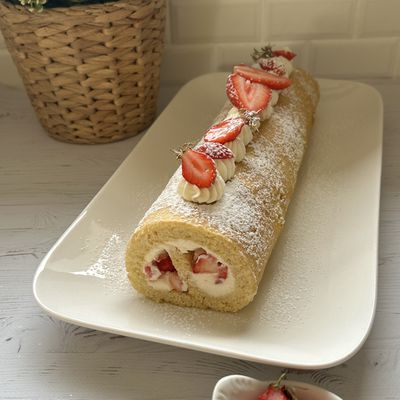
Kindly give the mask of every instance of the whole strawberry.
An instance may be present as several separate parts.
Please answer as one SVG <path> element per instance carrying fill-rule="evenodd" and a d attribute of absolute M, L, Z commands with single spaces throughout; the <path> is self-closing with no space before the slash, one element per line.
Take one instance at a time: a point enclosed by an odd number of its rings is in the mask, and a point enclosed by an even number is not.
<path fill-rule="evenodd" d="M 259 396 L 257 400 L 297 400 L 292 391 L 292 390 L 281 383 L 286 377 L 286 371 L 279 378 L 276 382 L 269 385 L 266 391 Z"/>

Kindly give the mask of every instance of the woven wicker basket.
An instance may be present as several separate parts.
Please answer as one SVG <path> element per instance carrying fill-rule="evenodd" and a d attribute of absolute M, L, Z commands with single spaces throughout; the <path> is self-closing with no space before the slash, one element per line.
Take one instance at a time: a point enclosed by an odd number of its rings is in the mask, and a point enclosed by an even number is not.
<path fill-rule="evenodd" d="M 165 20 L 165 0 L 121 0 L 110 3 L 47 9 L 40 13 L 32 13 L 21 7 L 0 1 L 0 26 L 10 52 L 22 78 L 29 96 L 41 123 L 51 136 L 60 140 L 76 143 L 105 143 L 123 139 L 135 135 L 148 126 L 155 117 Z"/>

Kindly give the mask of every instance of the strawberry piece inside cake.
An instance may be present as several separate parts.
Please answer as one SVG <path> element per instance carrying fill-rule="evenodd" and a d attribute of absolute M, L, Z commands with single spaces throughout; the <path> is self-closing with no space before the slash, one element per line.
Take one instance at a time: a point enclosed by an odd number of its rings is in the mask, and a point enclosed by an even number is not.
<path fill-rule="evenodd" d="M 167 291 L 175 290 L 179 292 L 183 292 L 187 291 L 187 285 L 183 282 L 179 276 L 177 271 L 173 264 L 172 260 L 167 251 L 164 250 L 155 257 L 150 263 L 146 264 L 143 270 L 144 274 L 145 274 L 149 284 L 151 286 L 155 289 L 162 290 L 169 290 Z"/>

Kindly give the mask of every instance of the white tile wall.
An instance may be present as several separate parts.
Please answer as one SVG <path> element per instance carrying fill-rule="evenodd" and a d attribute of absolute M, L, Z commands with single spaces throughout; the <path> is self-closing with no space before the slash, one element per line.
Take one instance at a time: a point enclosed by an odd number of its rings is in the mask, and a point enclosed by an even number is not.
<path fill-rule="evenodd" d="M 171 37 L 173 42 L 178 44 L 189 43 L 252 42 L 261 40 L 261 17 L 260 12 L 262 0 L 170 0 L 170 17 Z"/>
<path fill-rule="evenodd" d="M 311 41 L 311 51 L 310 68 L 315 75 L 319 76 L 346 77 L 390 77 L 393 73 L 395 60 L 393 56 L 397 50 L 398 39 L 360 39 L 346 40 L 324 41 Z"/>
<path fill-rule="evenodd" d="M 400 78 L 400 0 L 192 0 L 169 0 L 169 29 L 167 33 L 168 41 L 162 72 L 162 83 L 183 83 L 196 74 L 215 71 L 230 70 L 235 63 L 250 62 L 250 55 L 254 47 L 260 47 L 267 43 L 289 45 L 298 55 L 295 60 L 296 65 L 308 69 L 318 76 L 333 77 L 375 77 Z M 177 67 L 173 60 L 178 59 L 181 64 Z"/>
<path fill-rule="evenodd" d="M 251 60 L 250 56 L 254 48 L 259 48 L 263 44 L 260 42 L 252 42 L 254 43 L 233 44 L 221 44 L 216 47 L 216 56 L 217 62 L 216 66 L 218 71 L 227 71 L 231 70 L 233 66 L 239 63 L 249 63 Z M 288 41 L 274 41 L 275 44 L 284 46 L 288 46 L 298 55 L 296 58 L 296 65 L 305 68 L 308 66 L 307 56 L 308 54 L 306 42 Z"/>
<path fill-rule="evenodd" d="M 370 37 L 379 36 L 400 36 L 400 0 L 367 0 L 362 3 L 363 7 L 360 11 L 362 18 L 360 29 L 361 35 Z"/>
<path fill-rule="evenodd" d="M 210 71 L 215 71 L 216 50 L 214 46 L 206 45 L 199 45 L 195 46 L 185 45 L 166 45 L 161 71 L 161 75 L 164 82 L 171 84 L 177 84 L 185 82 L 195 77 L 206 73 Z"/>
<path fill-rule="evenodd" d="M 316 75 L 328 77 L 375 77 L 400 78 L 400 0 L 167 0 L 168 8 L 167 17 L 166 46 L 162 68 L 162 84 L 167 85 L 179 85 L 201 74 L 219 70 L 228 70 L 236 63 L 250 61 L 250 55 L 254 47 L 260 47 L 266 43 L 289 44 L 298 54 L 296 64 L 311 71 Z M 0 69 L 10 75 L 9 81 L 17 81 L 15 70 L 0 38 Z"/>
<path fill-rule="evenodd" d="M 272 0 L 267 2 L 265 18 L 268 28 L 267 38 L 273 40 L 302 38 L 312 38 L 316 39 L 327 38 L 349 37 L 352 32 L 352 27 L 354 4 L 353 0 L 314 0 L 296 1 Z"/>

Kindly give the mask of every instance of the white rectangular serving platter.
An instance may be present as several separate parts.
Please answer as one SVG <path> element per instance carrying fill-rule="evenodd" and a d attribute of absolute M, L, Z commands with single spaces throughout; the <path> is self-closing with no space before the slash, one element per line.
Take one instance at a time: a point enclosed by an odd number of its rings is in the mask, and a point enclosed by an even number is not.
<path fill-rule="evenodd" d="M 165 304 L 157 304 L 138 295 L 127 281 L 124 268 L 124 255 L 126 242 L 145 212 L 162 190 L 177 166 L 177 162 L 169 150 L 189 141 L 198 139 L 216 116 L 225 100 L 226 73 L 213 73 L 196 78 L 183 87 L 112 177 L 57 242 L 40 264 L 34 280 L 34 292 L 36 299 L 45 311 L 61 319 L 83 326 L 147 340 L 258 362 L 305 369 L 329 367 L 340 363 L 351 357 L 365 341 L 373 321 L 376 300 L 378 228 L 382 143 L 383 110 L 380 95 L 370 86 L 348 81 L 320 80 L 321 96 L 312 136 L 301 171 L 284 230 L 274 251 L 254 302 L 237 314 L 226 314 L 207 310 L 187 309 Z"/>

